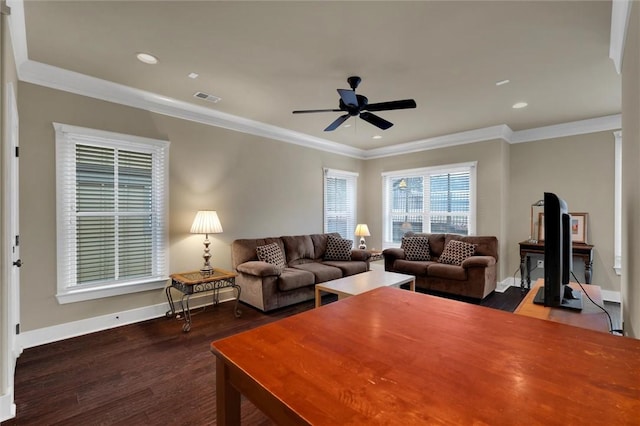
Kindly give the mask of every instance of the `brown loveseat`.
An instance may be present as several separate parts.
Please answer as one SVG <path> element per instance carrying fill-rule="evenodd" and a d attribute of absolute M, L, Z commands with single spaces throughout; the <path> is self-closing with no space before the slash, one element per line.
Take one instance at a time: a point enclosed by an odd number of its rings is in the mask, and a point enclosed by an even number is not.
<path fill-rule="evenodd" d="M 421 234 L 407 233 L 406 237 L 417 236 L 427 237 L 431 260 L 407 260 L 405 250 L 398 248 L 390 248 L 383 251 L 385 270 L 413 275 L 416 277 L 416 287 L 434 291 L 441 292 L 478 299 L 483 299 L 496 289 L 496 264 L 498 260 L 498 242 L 496 237 L 490 236 L 465 236 L 454 234 Z M 450 240 L 456 240 L 476 245 L 475 254 L 462 261 L 460 265 L 445 264 L 438 261 L 446 245 Z"/>
<path fill-rule="evenodd" d="M 239 239 L 232 242 L 232 265 L 237 274 L 236 282 L 241 288 L 240 300 L 265 312 L 281 307 L 313 299 L 315 295 L 314 288 L 315 284 L 367 271 L 369 267 L 370 253 L 364 250 L 351 250 L 346 255 L 349 260 L 326 260 L 325 256 L 329 236 L 340 238 L 339 234 L 319 234 L 275 237 L 258 239 Z M 271 244 L 276 243 L 285 255 L 283 267 L 278 267 L 274 264 L 258 260 L 257 249 Z"/>

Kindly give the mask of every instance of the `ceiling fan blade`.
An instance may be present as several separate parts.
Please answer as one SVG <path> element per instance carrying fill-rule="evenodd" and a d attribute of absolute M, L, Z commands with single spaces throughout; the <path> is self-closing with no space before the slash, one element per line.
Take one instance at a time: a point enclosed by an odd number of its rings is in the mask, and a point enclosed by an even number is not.
<path fill-rule="evenodd" d="M 405 109 L 416 108 L 416 104 L 415 100 L 411 99 L 404 99 L 406 100 L 401 100 L 369 104 L 363 107 L 362 110 L 373 111 L 395 110 L 400 109 Z"/>
<path fill-rule="evenodd" d="M 332 131 L 339 127 L 339 126 L 347 120 L 350 116 L 349 114 L 346 114 L 339 117 L 328 126 L 328 127 L 323 130 L 326 131 Z"/>
<path fill-rule="evenodd" d="M 337 89 L 338 92 L 344 104 L 349 105 L 351 105 L 357 107 L 359 104 L 354 90 L 342 89 Z"/>
<path fill-rule="evenodd" d="M 337 109 L 316 109 L 314 110 L 296 110 L 292 112 L 294 114 L 305 113 L 309 113 L 328 112 L 339 112 L 343 110 Z"/>
<path fill-rule="evenodd" d="M 362 112 L 359 117 L 380 129 L 385 130 L 393 126 L 393 123 L 389 122 L 390 121 L 385 120 L 378 116 L 368 112 Z"/>

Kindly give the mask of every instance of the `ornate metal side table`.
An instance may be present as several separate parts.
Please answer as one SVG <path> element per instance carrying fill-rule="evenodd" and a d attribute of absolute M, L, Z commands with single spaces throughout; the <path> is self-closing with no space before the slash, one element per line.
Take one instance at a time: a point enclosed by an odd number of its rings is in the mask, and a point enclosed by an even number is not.
<path fill-rule="evenodd" d="M 172 281 L 170 286 L 166 287 L 165 291 L 170 306 L 170 310 L 166 312 L 166 316 L 170 318 L 176 316 L 176 312 L 174 302 L 171 293 L 171 288 L 175 288 L 182 293 L 181 303 L 182 315 L 185 321 L 183 328 L 184 333 L 190 331 L 191 325 L 191 314 L 189 304 L 189 300 L 192 294 L 210 291 L 213 291 L 213 303 L 215 307 L 219 302 L 219 290 L 230 287 L 237 291 L 234 308 L 234 315 L 238 317 L 242 314 L 238 307 L 238 301 L 240 297 L 241 287 L 235 284 L 235 278 L 237 274 L 214 267 L 212 272 L 207 274 L 197 271 L 174 274 L 170 275 Z"/>

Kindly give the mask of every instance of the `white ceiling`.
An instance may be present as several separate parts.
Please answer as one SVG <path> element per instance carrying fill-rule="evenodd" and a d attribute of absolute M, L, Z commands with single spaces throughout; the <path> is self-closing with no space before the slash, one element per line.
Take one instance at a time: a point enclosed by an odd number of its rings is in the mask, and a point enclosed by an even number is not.
<path fill-rule="evenodd" d="M 619 114 L 621 109 L 621 79 L 609 57 L 611 1 L 427 1 L 423 2 L 369 1 L 256 1 L 24 1 L 28 59 L 182 101 L 360 149 L 368 150 L 503 124 L 516 131 Z M 336 88 L 349 88 L 346 80 L 351 74 L 363 77 L 358 92 L 367 96 L 370 103 L 409 98 L 416 99 L 417 109 L 375 113 L 396 124 L 384 132 L 357 118 L 349 118 L 350 127 L 326 133 L 322 130 L 341 113 L 291 114 L 294 109 L 337 108 L 339 97 Z M 158 65 L 146 65 L 135 59 L 136 52 L 148 52 L 160 58 Z M 223 98 L 216 105 L 192 97 L 197 90 Z M 510 107 L 517 101 L 528 101 L 529 107 L 517 110 Z M 511 83 L 497 87 L 495 82 L 508 78 Z M 200 74 L 196 80 L 187 77 L 191 71 Z M 383 139 L 371 139 L 379 133 Z"/>

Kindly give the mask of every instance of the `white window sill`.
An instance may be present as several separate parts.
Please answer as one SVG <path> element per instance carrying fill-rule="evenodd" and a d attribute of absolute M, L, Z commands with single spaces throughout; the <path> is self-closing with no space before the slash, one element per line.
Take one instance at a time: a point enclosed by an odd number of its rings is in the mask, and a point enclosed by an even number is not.
<path fill-rule="evenodd" d="M 120 283 L 108 285 L 102 285 L 98 287 L 70 288 L 56 294 L 57 299 L 59 304 L 64 304 L 103 298 L 113 296 L 160 289 L 166 286 L 168 278 L 163 278 L 150 281 L 137 281 L 124 283 Z"/>

